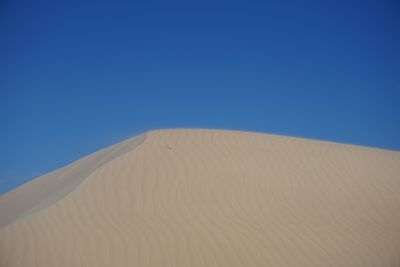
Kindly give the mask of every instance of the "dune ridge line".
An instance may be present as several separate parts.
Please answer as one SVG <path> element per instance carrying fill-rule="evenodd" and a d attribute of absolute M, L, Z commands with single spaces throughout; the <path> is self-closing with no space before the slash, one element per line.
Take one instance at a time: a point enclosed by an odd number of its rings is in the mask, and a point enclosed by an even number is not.
<path fill-rule="evenodd" d="M 0 230 L 7 225 L 51 205 L 64 197 L 76 188 L 92 173 L 102 166 L 112 161 L 126 153 L 133 150 L 145 141 L 147 133 L 144 133 L 106 148 L 93 153 L 78 160 L 66 166 L 39 177 L 27 183 L 20 186 L 15 189 L 0 196 Z M 24 200 L 29 198 L 29 202 Z"/>
<path fill-rule="evenodd" d="M 400 267 L 400 153 L 370 148 L 273 135 L 237 131 L 180 129 L 149 131 L 144 141 L 134 149 L 96 168 L 75 188 L 56 202 L 7 225 L 0 230 L 0 267 L 7 267 L 92 267 L 125 267 L 129 266 L 152 267 L 245 267 L 249 266 L 306 267 Z M 51 188 L 48 181 L 15 190 L 12 196 L 22 202 L 30 202 L 32 187 Z M 10 212 L 21 203 L 14 200 L 4 204 Z M 61 183 L 54 190 L 63 190 L 65 184 Z M 104 158 L 111 158 L 111 153 L 106 152 Z M 82 172 L 87 172 L 85 165 L 81 164 Z"/>

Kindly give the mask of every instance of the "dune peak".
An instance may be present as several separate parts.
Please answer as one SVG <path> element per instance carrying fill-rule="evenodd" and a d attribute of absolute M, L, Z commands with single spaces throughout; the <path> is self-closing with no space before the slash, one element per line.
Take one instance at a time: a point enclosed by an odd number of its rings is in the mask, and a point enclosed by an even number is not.
<path fill-rule="evenodd" d="M 94 153 L 57 170 L 36 179 L 0 196 L 0 267 L 38 266 L 230 266 L 377 266 L 400 266 L 400 152 L 267 134 L 223 130 L 174 129 L 151 131 Z"/>

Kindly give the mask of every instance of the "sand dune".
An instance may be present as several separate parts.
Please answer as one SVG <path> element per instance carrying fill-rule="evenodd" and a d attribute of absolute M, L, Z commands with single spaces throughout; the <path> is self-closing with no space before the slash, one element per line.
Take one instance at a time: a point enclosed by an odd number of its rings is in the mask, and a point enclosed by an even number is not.
<path fill-rule="evenodd" d="M 154 131 L 92 154 L 61 169 L 38 178 L 0 197 L 0 267 L 95 266 L 247 266 L 329 266 L 363 267 L 400 266 L 400 152 L 263 134 L 210 130 L 164 130 Z"/>

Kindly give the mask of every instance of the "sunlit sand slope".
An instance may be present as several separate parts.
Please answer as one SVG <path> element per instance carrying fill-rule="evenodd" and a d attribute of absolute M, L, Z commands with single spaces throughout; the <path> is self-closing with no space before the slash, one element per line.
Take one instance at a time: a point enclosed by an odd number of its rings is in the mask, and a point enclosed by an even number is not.
<path fill-rule="evenodd" d="M 131 151 L 145 140 L 146 135 L 144 134 L 112 146 L 94 153 L 60 169 L 49 173 L 22 186 L 4 196 L 0 196 L 0 229 L 10 223 L 48 206 L 58 200 L 62 198 L 78 186 L 90 174 L 104 164 L 127 152 Z"/>
<path fill-rule="evenodd" d="M 262 134 L 226 131 L 200 130 L 165 130 L 150 132 L 146 135 L 118 144 L 119 149 L 108 149 L 95 153 L 60 170 L 39 178 L 0 197 L 0 267 L 106 266 L 170 267 L 197 266 L 283 266 L 294 267 L 327 266 L 365 267 L 400 266 L 400 153 L 376 149 Z M 101 161 L 96 161 L 102 151 Z"/>

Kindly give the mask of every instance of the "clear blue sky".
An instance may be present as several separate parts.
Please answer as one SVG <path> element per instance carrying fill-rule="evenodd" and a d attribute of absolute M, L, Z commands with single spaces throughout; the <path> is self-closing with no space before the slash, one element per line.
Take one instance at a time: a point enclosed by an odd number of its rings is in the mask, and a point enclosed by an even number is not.
<path fill-rule="evenodd" d="M 147 130 L 159 128 L 192 127 L 233 129 L 280 134 L 400 150 L 400 1 L 393 0 L 300 1 L 296 0 L 254 1 L 97 1 L 91 0 L 69 1 L 43 1 L 3 0 L 0 4 L 0 116 L 1 123 L 0 154 L 0 179 L 27 179 L 60 167 L 89 153 Z M 0 192 L 5 188 L 0 181 Z"/>

